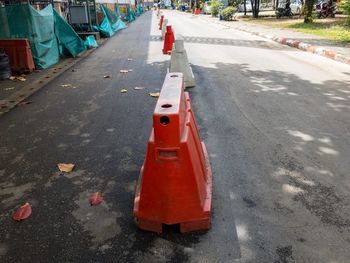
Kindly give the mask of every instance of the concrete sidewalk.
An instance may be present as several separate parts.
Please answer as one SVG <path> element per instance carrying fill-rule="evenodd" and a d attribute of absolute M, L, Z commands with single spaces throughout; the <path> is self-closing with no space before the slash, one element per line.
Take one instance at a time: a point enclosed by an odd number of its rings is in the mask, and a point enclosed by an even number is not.
<path fill-rule="evenodd" d="M 246 32 L 279 42 L 279 43 L 303 50 L 309 52 L 335 60 L 350 65 L 350 48 L 335 41 L 318 36 L 309 34 L 282 29 L 269 27 L 247 22 L 241 21 L 220 21 L 216 18 L 210 16 L 200 15 L 199 18 L 208 21 L 214 22 L 214 23 L 226 26 L 230 28 Z"/>

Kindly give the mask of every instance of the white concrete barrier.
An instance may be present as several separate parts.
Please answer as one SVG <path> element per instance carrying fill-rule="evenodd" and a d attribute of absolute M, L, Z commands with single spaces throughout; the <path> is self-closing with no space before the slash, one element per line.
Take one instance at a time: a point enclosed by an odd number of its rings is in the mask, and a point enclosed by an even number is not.
<path fill-rule="evenodd" d="M 164 19 L 162 25 L 162 39 L 164 40 L 165 35 L 166 31 L 166 27 L 168 23 L 168 19 Z"/>
<path fill-rule="evenodd" d="M 186 50 L 184 48 L 184 40 L 182 36 L 178 35 L 173 46 L 170 63 L 170 72 L 182 72 L 184 77 L 184 86 L 185 88 L 194 87 L 195 85 L 195 81 L 193 73 L 189 63 Z"/>

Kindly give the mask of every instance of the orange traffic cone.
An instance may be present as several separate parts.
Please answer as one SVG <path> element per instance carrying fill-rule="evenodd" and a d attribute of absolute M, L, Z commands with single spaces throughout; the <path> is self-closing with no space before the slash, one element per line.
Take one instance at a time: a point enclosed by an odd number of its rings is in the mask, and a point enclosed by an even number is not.
<path fill-rule="evenodd" d="M 164 17 L 164 15 L 161 15 L 161 16 L 159 24 L 159 30 L 161 30 L 162 29 L 162 25 Z"/>
<path fill-rule="evenodd" d="M 199 9 L 197 8 L 195 8 L 194 13 L 194 15 L 198 15 L 199 13 Z"/>
<path fill-rule="evenodd" d="M 163 54 L 171 54 L 173 44 L 175 40 L 174 33 L 173 33 L 171 25 L 167 25 L 166 27 L 166 31 L 164 39 L 163 50 Z"/>
<path fill-rule="evenodd" d="M 181 232 L 187 232 L 197 230 L 207 230 L 210 226 L 210 222 L 212 187 L 212 174 L 208 156 L 204 143 L 200 139 L 198 130 L 192 109 L 188 93 L 183 91 L 183 78 L 182 73 L 167 73 L 153 116 L 153 127 L 148 144 L 147 154 L 138 180 L 134 202 L 134 216 L 137 220 L 140 229 L 161 233 L 163 224 L 171 225 L 179 223 Z"/>

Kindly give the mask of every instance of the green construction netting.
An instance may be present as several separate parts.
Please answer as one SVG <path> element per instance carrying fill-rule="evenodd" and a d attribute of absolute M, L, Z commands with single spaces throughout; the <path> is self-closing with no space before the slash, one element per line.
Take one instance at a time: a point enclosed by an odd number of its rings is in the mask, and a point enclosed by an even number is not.
<path fill-rule="evenodd" d="M 103 21 L 99 27 L 101 32 L 103 36 L 107 37 L 111 37 L 115 32 L 126 28 L 126 26 L 124 23 L 118 16 L 115 12 L 101 5 L 100 9 L 104 17 Z"/>
<path fill-rule="evenodd" d="M 21 4 L 19 5 L 11 5 L 0 8 L 0 38 L 6 39 L 27 38 L 30 44 L 34 62 L 37 69 L 44 69 L 59 62 L 59 54 L 68 53 L 74 57 L 76 56 L 85 49 L 84 43 L 68 23 L 49 5 L 45 8 L 39 11 L 35 9 L 29 4 Z"/>
<path fill-rule="evenodd" d="M 94 36 L 91 35 L 91 36 L 86 37 L 85 41 L 84 42 L 85 47 L 90 48 L 94 47 L 98 47 L 98 45 L 96 41 Z"/>
<path fill-rule="evenodd" d="M 57 37 L 60 46 L 60 50 L 66 50 L 74 57 L 75 57 L 79 54 L 86 49 L 84 42 L 78 35 L 75 31 L 56 11 L 57 10 L 53 10 L 55 25 L 55 33 Z"/>
<path fill-rule="evenodd" d="M 0 8 L 0 38 L 6 39 L 27 38 L 30 44 L 34 62 L 37 68 L 43 69 L 57 63 L 59 59 L 59 52 L 54 30 L 54 24 L 53 9 L 51 5 L 47 6 L 45 9 L 38 11 L 28 4 L 24 4 L 22 5 L 11 5 Z"/>
<path fill-rule="evenodd" d="M 136 9 L 136 15 L 139 16 L 144 12 L 144 10 L 143 6 L 137 6 Z"/>
<path fill-rule="evenodd" d="M 134 12 L 132 11 L 130 7 L 127 7 L 126 14 L 126 19 L 129 23 L 135 20 L 136 19 L 135 16 Z"/>

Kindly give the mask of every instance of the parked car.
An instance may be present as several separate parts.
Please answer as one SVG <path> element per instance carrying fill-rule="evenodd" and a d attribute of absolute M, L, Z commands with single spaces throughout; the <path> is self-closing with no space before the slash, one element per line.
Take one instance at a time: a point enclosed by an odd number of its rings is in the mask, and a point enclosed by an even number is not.
<path fill-rule="evenodd" d="M 297 14 L 301 14 L 302 8 L 303 5 L 301 0 L 290 0 L 290 7 L 291 11 L 294 15 Z M 277 7 L 281 8 L 285 8 L 286 6 L 286 0 L 283 0 L 279 2 L 279 6 Z"/>
<path fill-rule="evenodd" d="M 246 1 L 246 10 L 247 12 L 251 12 L 252 11 L 252 7 L 251 2 L 250 0 L 246 0 L 245 3 Z M 244 12 L 244 0 L 239 6 L 238 8 L 238 12 Z"/>
<path fill-rule="evenodd" d="M 211 14 L 211 3 L 210 1 L 206 1 L 204 4 L 203 9 L 203 13 L 206 14 Z"/>

